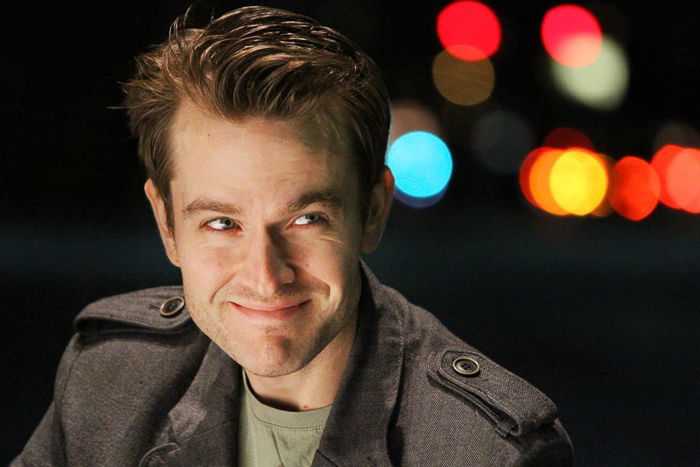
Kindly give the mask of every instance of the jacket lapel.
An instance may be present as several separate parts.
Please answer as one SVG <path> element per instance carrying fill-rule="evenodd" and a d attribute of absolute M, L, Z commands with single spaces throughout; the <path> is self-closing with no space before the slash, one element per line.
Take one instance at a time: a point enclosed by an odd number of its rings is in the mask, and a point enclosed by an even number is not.
<path fill-rule="evenodd" d="M 240 367 L 214 343 L 211 342 L 200 367 L 188 390 L 179 402 L 169 413 L 171 440 L 177 447 L 163 456 L 165 465 L 201 465 L 214 459 L 226 465 L 236 465 L 237 449 Z"/>
<path fill-rule="evenodd" d="M 384 288 L 362 262 L 362 293 L 359 307 L 358 328 L 348 364 L 321 439 L 320 445 L 312 465 L 316 467 L 331 465 L 345 466 L 352 465 L 391 465 L 387 441 L 390 419 L 397 400 L 403 362 L 403 345 L 400 316 L 397 310 L 387 305 L 383 299 Z"/>

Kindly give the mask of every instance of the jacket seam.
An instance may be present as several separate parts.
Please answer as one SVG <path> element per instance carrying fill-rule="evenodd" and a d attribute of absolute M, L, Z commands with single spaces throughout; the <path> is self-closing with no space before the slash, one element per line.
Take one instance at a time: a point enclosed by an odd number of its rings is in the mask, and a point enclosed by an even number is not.
<path fill-rule="evenodd" d="M 78 343 L 77 333 L 69 342 L 69 346 L 73 343 L 77 348 L 75 355 L 68 364 L 59 389 L 58 383 L 54 389 L 54 399 L 56 399 L 55 410 L 56 411 L 55 416 L 60 424 L 60 430 L 62 441 L 62 452 L 64 465 L 68 464 L 66 444 L 65 439 L 65 435 L 63 427 L 63 413 L 65 396 L 65 392 L 74 367 L 83 349 L 82 345 Z"/>

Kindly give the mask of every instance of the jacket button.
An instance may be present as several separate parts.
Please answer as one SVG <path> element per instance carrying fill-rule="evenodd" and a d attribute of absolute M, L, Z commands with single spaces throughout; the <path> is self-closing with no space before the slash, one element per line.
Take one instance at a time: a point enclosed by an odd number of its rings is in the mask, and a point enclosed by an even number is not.
<path fill-rule="evenodd" d="M 453 361 L 452 366 L 454 370 L 458 373 L 462 375 L 469 376 L 473 376 L 477 375 L 480 371 L 480 367 L 479 363 L 475 360 L 469 357 L 464 356 L 460 356 Z"/>
<path fill-rule="evenodd" d="M 185 301 L 183 297 L 179 296 L 176 296 L 169 298 L 162 303 L 160 307 L 160 315 L 163 317 L 173 317 L 177 315 L 184 309 Z"/>

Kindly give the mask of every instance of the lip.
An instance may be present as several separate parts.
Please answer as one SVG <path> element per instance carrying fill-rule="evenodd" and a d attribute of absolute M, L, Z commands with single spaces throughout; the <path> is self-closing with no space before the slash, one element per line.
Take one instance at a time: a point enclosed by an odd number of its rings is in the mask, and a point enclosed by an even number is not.
<path fill-rule="evenodd" d="M 256 320 L 269 320 L 278 321 L 291 319 L 304 309 L 303 308 L 310 300 L 305 301 L 290 304 L 284 303 L 271 306 L 267 305 L 249 305 L 245 306 L 234 302 L 228 302 L 230 308 L 247 316 Z"/>

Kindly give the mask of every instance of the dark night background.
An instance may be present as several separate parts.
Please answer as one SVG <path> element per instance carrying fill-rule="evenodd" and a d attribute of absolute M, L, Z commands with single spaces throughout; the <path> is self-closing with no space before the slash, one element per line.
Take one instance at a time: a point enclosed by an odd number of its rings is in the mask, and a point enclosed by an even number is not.
<path fill-rule="evenodd" d="M 419 211 L 396 203 L 381 249 L 366 258 L 380 278 L 432 312 L 462 338 L 545 392 L 559 406 L 561 419 L 574 441 L 578 465 L 697 465 L 700 417 L 700 217 L 659 206 L 648 219 L 633 223 L 615 215 L 600 219 L 550 216 L 530 206 L 520 194 L 516 175 L 493 175 L 478 166 L 452 125 L 444 134 L 455 159 L 455 171 L 448 193 L 437 206 Z M 54 4 L 4 17 L 0 157 L 0 281 L 4 306 L 1 463 L 18 454 L 51 400 L 54 373 L 62 351 L 72 333 L 71 320 L 83 306 L 99 297 L 178 281 L 178 271 L 166 262 L 142 189 L 144 179 L 123 112 L 109 108 L 121 102 L 119 82 L 130 78 L 134 55 L 165 38 L 170 22 L 187 9 L 188 1 Z M 649 160 L 654 150 L 654 134 L 664 122 L 675 119 L 700 130 L 698 87 L 700 80 L 700 7 L 695 1 L 581 3 L 599 16 L 603 29 L 624 45 L 630 65 L 630 87 L 622 105 L 611 112 L 592 111 L 563 98 L 549 81 L 538 30 L 543 14 L 557 2 L 488 2 L 502 21 L 502 48 L 493 59 L 498 81 L 492 99 L 471 113 L 494 105 L 520 113 L 530 121 L 539 140 L 557 126 L 571 126 L 588 133 L 600 151 L 616 159 L 631 153 Z M 418 100 L 440 117 L 451 111 L 432 85 L 430 70 L 433 57 L 442 49 L 434 33 L 435 16 L 449 1 L 308 1 L 260 2 L 202 1 L 195 11 L 195 25 L 243 4 L 267 4 L 305 13 L 345 33 L 367 51 L 383 69 L 393 98 Z"/>

